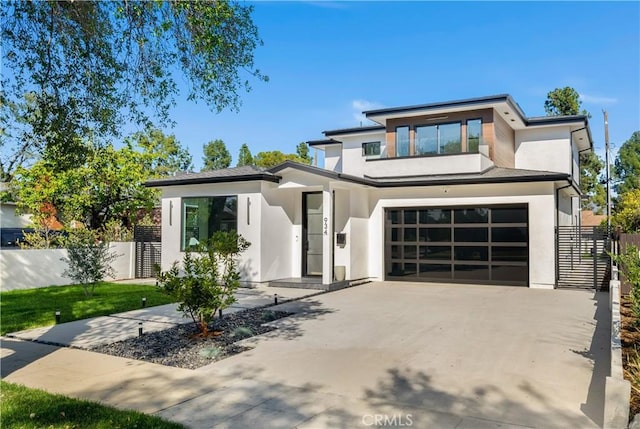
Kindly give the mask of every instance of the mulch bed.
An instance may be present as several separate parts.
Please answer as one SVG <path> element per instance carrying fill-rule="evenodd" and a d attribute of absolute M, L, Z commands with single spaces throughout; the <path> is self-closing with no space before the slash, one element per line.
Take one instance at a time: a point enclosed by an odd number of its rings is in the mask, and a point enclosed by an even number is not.
<path fill-rule="evenodd" d="M 225 315 L 222 319 L 216 318 L 213 324 L 209 335 L 205 337 L 200 336 L 198 330 L 193 323 L 178 326 L 166 330 L 144 334 L 140 337 L 136 337 L 106 345 L 98 346 L 90 350 L 115 356 L 139 360 L 188 369 L 195 369 L 225 358 L 245 351 L 250 348 L 236 344 L 240 340 L 271 331 L 276 329 L 262 324 L 285 317 L 293 313 L 263 309 L 250 309 L 236 313 Z"/>
<path fill-rule="evenodd" d="M 630 376 L 627 369 L 628 355 L 634 355 L 636 350 L 640 351 L 640 322 L 633 315 L 631 311 L 631 303 L 628 296 L 622 296 L 620 309 L 622 318 L 621 334 L 623 364 L 624 368 L 624 377 L 633 384 L 632 378 Z M 630 417 L 640 413 L 640 394 L 633 388 L 631 389 L 630 412 Z"/>

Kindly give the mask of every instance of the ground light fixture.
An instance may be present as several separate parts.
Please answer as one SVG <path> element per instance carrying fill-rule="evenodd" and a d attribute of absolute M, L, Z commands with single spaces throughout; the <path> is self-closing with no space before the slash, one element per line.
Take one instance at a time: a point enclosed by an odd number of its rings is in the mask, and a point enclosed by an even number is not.
<path fill-rule="evenodd" d="M 277 305 L 278 303 L 278 294 L 276 294 L 278 293 L 274 294 L 274 304 Z"/>
<path fill-rule="evenodd" d="M 147 301 L 146 297 L 142 297 L 141 302 L 142 308 L 145 308 L 146 307 L 146 303 Z"/>
<path fill-rule="evenodd" d="M 60 310 L 56 310 L 55 313 L 55 318 L 56 324 L 59 324 L 61 320 L 61 314 Z"/>
<path fill-rule="evenodd" d="M 144 323 L 140 322 L 138 324 L 138 333 L 140 337 L 143 336 L 143 324 Z"/>

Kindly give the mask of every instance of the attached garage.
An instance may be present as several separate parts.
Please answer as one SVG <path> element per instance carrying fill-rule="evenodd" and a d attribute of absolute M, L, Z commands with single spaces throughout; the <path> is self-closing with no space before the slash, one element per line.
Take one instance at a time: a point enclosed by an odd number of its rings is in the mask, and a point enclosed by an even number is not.
<path fill-rule="evenodd" d="M 385 209 L 385 276 L 387 280 L 524 285 L 528 285 L 529 275 L 528 205 L 501 205 L 480 207 L 423 207 L 389 208 Z"/>

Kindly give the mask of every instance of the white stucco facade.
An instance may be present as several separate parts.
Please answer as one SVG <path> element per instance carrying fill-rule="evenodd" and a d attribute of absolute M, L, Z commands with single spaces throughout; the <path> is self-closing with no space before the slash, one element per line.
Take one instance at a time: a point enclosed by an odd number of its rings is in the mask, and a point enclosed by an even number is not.
<path fill-rule="evenodd" d="M 453 282 L 457 264 L 473 269 L 475 264 L 485 264 L 489 272 L 500 265 L 521 267 L 519 272 L 525 272 L 526 281 L 520 283 L 535 288 L 554 288 L 556 283 L 555 226 L 577 225 L 580 212 L 579 173 L 578 154 L 592 143 L 585 118 L 535 119 L 529 123 L 509 97 L 498 96 L 495 101 L 483 100 L 481 112 L 473 100 L 469 102 L 470 113 L 465 113 L 465 103 L 456 102 L 452 107 L 412 106 L 407 110 L 412 127 L 428 119 L 432 108 L 444 119 L 448 108 L 453 118 L 461 118 L 462 136 L 466 135 L 466 118 L 485 118 L 489 123 L 483 125 L 483 137 L 474 152 L 468 149 L 470 142 L 462 143 L 463 153 L 394 158 L 394 127 L 402 123 L 401 113 L 376 111 L 372 116 L 383 126 L 387 116 L 394 121 L 389 128 L 373 127 L 326 132 L 330 139 L 314 143 L 325 152 L 323 169 L 289 162 L 264 171 L 256 169 L 232 170 L 160 180 L 157 184 L 162 190 L 163 270 L 181 259 L 182 206 L 184 198 L 227 196 L 237 196 L 237 231 L 252 244 L 240 259 L 241 279 L 246 282 L 264 282 L 309 276 L 308 264 L 310 251 L 321 255 L 321 282 L 326 285 L 335 281 L 334 267 L 344 267 L 346 280 L 385 280 L 390 274 L 390 216 L 395 213 L 449 210 L 449 217 L 462 210 L 517 210 L 527 215 L 513 220 L 487 220 L 481 245 L 475 238 L 457 239 L 457 234 L 474 230 L 474 225 L 448 220 L 450 260 Z M 469 261 L 459 260 L 456 251 L 484 247 L 488 253 L 526 247 L 524 262 L 512 262 L 492 256 Z M 509 244 L 513 237 L 499 239 L 492 244 L 492 221 L 498 229 L 525 231 L 525 235 Z M 380 156 L 364 155 L 363 144 L 380 141 Z M 313 215 L 305 205 L 312 194 L 322 213 Z M 414 240 L 409 244 L 417 249 L 444 245 Z M 492 117 L 500 124 L 500 133 L 493 136 Z M 408 265 L 420 265 L 422 256 L 405 256 L 416 259 Z M 343 244 L 337 241 L 338 234 L 345 238 Z"/>

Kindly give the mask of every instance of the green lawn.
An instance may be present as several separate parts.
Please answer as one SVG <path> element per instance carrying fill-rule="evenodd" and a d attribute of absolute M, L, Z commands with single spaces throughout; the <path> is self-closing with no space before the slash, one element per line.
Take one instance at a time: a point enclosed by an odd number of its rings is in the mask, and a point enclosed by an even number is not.
<path fill-rule="evenodd" d="M 133 411 L 123 411 L 93 402 L 74 399 L 65 396 L 50 394 L 41 390 L 27 388 L 23 386 L 0 381 L 0 407 L 1 423 L 3 428 L 28 429 L 42 428 L 63 429 L 81 428 L 100 429 L 134 428 L 139 429 L 185 429 L 182 425 L 168 422 L 160 418 Z"/>
<path fill-rule="evenodd" d="M 55 310 L 61 310 L 61 322 L 65 322 L 132 310 L 141 308 L 141 297 L 147 297 L 147 306 L 167 304 L 172 302 L 170 297 L 159 292 L 154 285 L 115 284 L 105 282 L 97 286 L 92 297 L 86 298 L 80 285 L 61 286 L 55 286 L 33 289 L 14 291 L 0 292 L 0 335 L 29 328 L 47 326 L 55 324 Z"/>

